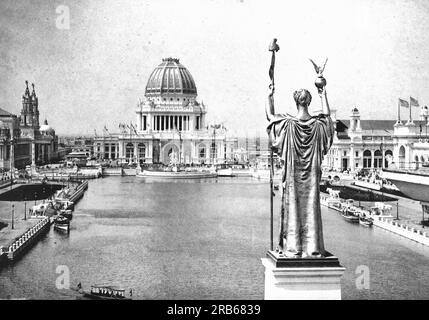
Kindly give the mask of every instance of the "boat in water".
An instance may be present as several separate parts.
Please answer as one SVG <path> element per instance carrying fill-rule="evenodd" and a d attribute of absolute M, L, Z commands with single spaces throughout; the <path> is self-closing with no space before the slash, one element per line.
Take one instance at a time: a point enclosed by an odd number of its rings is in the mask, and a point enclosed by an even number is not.
<path fill-rule="evenodd" d="M 99 300 L 131 300 L 132 294 L 132 290 L 130 290 L 130 295 L 127 297 L 125 293 L 125 289 L 120 288 L 115 286 L 105 285 L 92 285 L 89 292 L 80 289 L 80 291 L 85 298 Z"/>
<path fill-rule="evenodd" d="M 220 168 L 222 169 L 217 169 L 217 173 L 219 177 L 233 177 L 235 176 L 233 172 L 232 168 Z"/>
<path fill-rule="evenodd" d="M 60 210 L 60 211 L 59 215 L 64 217 L 68 219 L 68 220 L 72 220 L 73 217 L 72 210 Z"/>
<path fill-rule="evenodd" d="M 197 170 L 188 168 L 189 169 L 181 170 L 177 169 L 177 167 L 173 167 L 172 169 L 166 170 L 144 170 L 140 172 L 135 176 L 145 178 L 168 179 L 195 179 L 214 178 L 218 176 L 218 173 L 214 170 L 207 170 L 201 169 Z"/>
<path fill-rule="evenodd" d="M 392 210 L 392 206 L 384 203 L 382 202 L 375 202 L 374 206 L 370 208 L 369 217 L 374 216 L 384 218 L 393 218 L 393 215 L 391 214 Z"/>
<path fill-rule="evenodd" d="M 321 203 L 329 208 L 337 211 L 342 212 L 343 206 L 345 202 L 344 200 L 340 198 L 339 193 L 340 195 L 340 190 L 334 190 L 331 188 L 327 188 L 327 190 L 325 190 L 329 193 L 329 197 L 321 196 Z"/>
<path fill-rule="evenodd" d="M 344 219 L 349 222 L 354 223 L 359 223 L 359 219 L 361 215 L 361 211 L 356 207 L 353 204 L 353 199 L 347 199 L 343 205 L 342 206 L 342 212 L 341 214 Z"/>
<path fill-rule="evenodd" d="M 373 224 L 373 219 L 371 218 L 364 217 L 360 217 L 359 220 L 359 224 L 365 227 L 371 227 Z"/>
<path fill-rule="evenodd" d="M 359 223 L 359 222 L 360 217 L 351 212 L 347 209 L 345 208 L 341 215 L 347 221 L 351 223 Z"/>
<path fill-rule="evenodd" d="M 70 220 L 65 217 L 61 215 L 58 215 L 54 220 L 54 228 L 58 230 L 69 232 L 70 228 Z"/>

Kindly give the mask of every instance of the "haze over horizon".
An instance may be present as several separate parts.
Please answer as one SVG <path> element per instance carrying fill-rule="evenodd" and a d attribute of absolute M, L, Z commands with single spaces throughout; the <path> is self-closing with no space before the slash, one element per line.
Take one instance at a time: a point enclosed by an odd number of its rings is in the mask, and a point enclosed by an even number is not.
<path fill-rule="evenodd" d="M 59 135 L 93 135 L 94 129 L 100 134 L 104 126 L 117 133 L 119 122 L 135 123 L 135 109 L 138 99 L 143 98 L 146 82 L 153 69 L 166 57 L 176 57 L 193 75 L 198 91 L 198 99 L 208 106 L 208 121 L 223 122 L 233 135 L 264 133 L 267 124 L 264 109 L 269 80 L 268 71 L 270 60 L 268 45 L 275 36 L 281 48 L 277 54 L 275 74 L 276 84 L 276 112 L 295 113 L 292 92 L 301 87 L 309 89 L 313 95 L 312 110 L 319 110 L 319 102 L 314 84 L 315 72 L 308 58 L 321 62 L 325 56 L 329 58 L 324 75 L 328 80 L 327 90 L 331 108 L 336 109 L 338 118 L 347 119 L 352 108 L 356 106 L 361 110 L 361 119 L 396 119 L 398 98 L 408 99 L 411 95 L 423 105 L 429 104 L 429 57 L 426 53 L 429 42 L 429 2 L 422 0 L 375 0 L 323 1 L 311 0 L 298 2 L 243 0 L 218 0 L 104 1 L 77 0 L 49 1 L 2 0 L 0 4 L 0 69 L 2 76 L 0 82 L 0 108 L 19 115 L 26 80 L 35 83 L 38 96 L 41 123 L 46 117 Z M 56 28 L 57 8 L 62 4 L 70 9 L 70 28 L 66 30 Z M 409 110 L 402 108 L 401 119 L 407 119 Z M 418 118 L 419 108 L 413 108 L 413 118 Z"/>

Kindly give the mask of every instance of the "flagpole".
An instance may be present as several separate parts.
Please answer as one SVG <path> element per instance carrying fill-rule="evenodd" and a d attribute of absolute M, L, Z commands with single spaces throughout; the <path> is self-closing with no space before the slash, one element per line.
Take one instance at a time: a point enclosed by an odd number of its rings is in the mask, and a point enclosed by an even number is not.
<path fill-rule="evenodd" d="M 400 116 L 400 101 L 398 98 L 398 121 L 396 122 L 401 123 Z"/>
<path fill-rule="evenodd" d="M 411 124 L 412 123 L 411 112 L 412 105 L 411 102 L 411 95 L 410 97 L 409 112 L 409 123 Z"/>

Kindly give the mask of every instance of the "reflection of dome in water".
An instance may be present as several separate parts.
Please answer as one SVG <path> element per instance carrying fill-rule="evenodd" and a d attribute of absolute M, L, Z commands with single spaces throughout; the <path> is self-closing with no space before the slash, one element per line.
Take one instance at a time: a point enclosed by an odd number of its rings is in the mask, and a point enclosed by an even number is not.
<path fill-rule="evenodd" d="M 170 58 L 162 59 L 162 63 L 153 71 L 148 80 L 146 87 L 145 96 L 172 95 L 186 95 L 197 96 L 197 91 L 196 86 L 192 76 L 188 70 L 179 62 L 179 59 Z"/>

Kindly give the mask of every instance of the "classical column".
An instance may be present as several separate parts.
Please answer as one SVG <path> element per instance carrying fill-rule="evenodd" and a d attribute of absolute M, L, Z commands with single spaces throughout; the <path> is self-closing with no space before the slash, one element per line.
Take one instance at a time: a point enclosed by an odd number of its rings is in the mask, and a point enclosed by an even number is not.
<path fill-rule="evenodd" d="M 134 148 L 134 156 L 133 158 L 137 163 L 138 159 L 138 143 L 135 143 L 133 144 Z"/>
<path fill-rule="evenodd" d="M 151 163 L 153 163 L 153 140 L 149 140 L 148 147 L 146 152 L 147 154 L 147 158 L 148 158 L 146 162 Z"/>
<path fill-rule="evenodd" d="M 350 147 L 350 155 L 349 159 L 350 163 L 349 168 L 350 166 L 352 172 L 353 171 L 355 170 L 355 162 L 354 164 L 355 160 L 354 161 L 355 157 L 355 150 L 353 144 Z"/>
<path fill-rule="evenodd" d="M 10 171 L 12 172 L 14 170 L 15 164 L 14 146 L 14 145 L 11 140 L 10 149 Z"/>
<path fill-rule="evenodd" d="M 190 124 L 190 131 L 195 131 L 194 118 L 194 116 L 190 116 L 190 122 L 189 120 Z"/>
<path fill-rule="evenodd" d="M 191 162 L 196 162 L 194 161 L 196 157 L 195 154 L 195 148 L 196 150 L 195 146 L 196 142 L 192 141 L 191 142 L 190 144 L 191 148 Z"/>
<path fill-rule="evenodd" d="M 153 130 L 152 121 L 152 115 L 149 113 L 148 112 L 146 119 L 147 117 L 147 124 L 146 122 L 147 130 L 149 131 Z"/>
<path fill-rule="evenodd" d="M 31 164 L 34 168 L 36 165 L 36 157 L 35 152 L 36 154 L 36 146 L 34 142 L 32 142 L 31 147 Z M 11 155 L 12 157 L 12 154 Z"/>
<path fill-rule="evenodd" d="M 370 150 L 371 154 L 371 169 L 374 169 L 374 159 L 375 161 L 374 155 L 374 151 L 372 150 Z"/>
<path fill-rule="evenodd" d="M 118 158 L 120 158 L 122 160 L 124 157 L 123 152 L 124 154 L 123 141 L 119 141 L 118 148 Z"/>

